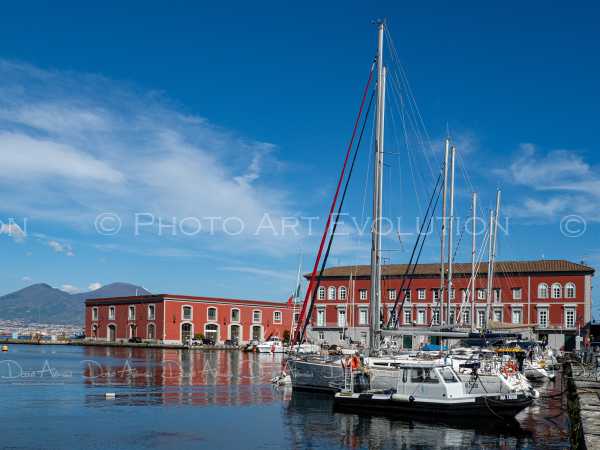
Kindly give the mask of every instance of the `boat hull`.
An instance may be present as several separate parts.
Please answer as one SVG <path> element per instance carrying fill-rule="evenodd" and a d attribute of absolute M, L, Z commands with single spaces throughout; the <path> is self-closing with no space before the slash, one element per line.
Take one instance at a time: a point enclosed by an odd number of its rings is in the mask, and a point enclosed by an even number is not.
<path fill-rule="evenodd" d="M 291 377 L 293 390 L 304 390 L 328 392 L 336 392 L 342 388 L 344 384 L 344 373 L 341 362 L 335 361 L 330 362 L 326 361 L 315 361 L 295 359 L 291 358 L 287 363 Z"/>
<path fill-rule="evenodd" d="M 472 400 L 445 402 L 433 402 L 427 401 L 395 399 L 389 396 L 366 393 L 348 395 L 343 393 L 339 393 L 335 395 L 334 406 L 340 410 L 350 410 L 355 413 L 359 411 L 389 415 L 391 414 L 426 417 L 441 416 L 452 418 L 479 418 L 508 420 L 513 418 L 521 411 L 532 404 L 532 400 L 529 396 L 521 395 L 514 399 L 500 399 L 500 397 L 478 397 Z"/>

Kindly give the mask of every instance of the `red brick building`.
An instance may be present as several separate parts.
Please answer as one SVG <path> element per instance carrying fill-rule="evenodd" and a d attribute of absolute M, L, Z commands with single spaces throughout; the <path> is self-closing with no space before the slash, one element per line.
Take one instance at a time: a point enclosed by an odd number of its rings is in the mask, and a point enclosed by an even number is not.
<path fill-rule="evenodd" d="M 133 337 L 139 337 L 144 341 L 171 344 L 180 344 L 200 333 L 220 344 L 229 339 L 236 339 L 242 344 L 254 339 L 262 341 L 274 336 L 282 338 L 286 330 L 290 331 L 292 316 L 292 305 L 288 303 L 161 294 L 139 296 L 90 299 L 86 301 L 85 322 L 85 334 L 91 340 L 126 341 Z"/>
<path fill-rule="evenodd" d="M 511 261 L 497 262 L 494 269 L 492 309 L 494 321 L 517 328 L 528 329 L 536 338 L 547 338 L 553 347 L 571 346 L 578 329 L 586 325 L 591 319 L 593 267 L 562 260 L 541 260 L 537 261 Z M 370 280 L 370 266 L 357 266 L 336 267 L 325 269 L 312 317 L 311 338 L 316 341 L 338 342 L 342 336 L 348 336 L 355 340 L 368 340 Z M 418 264 L 408 289 L 408 279 L 405 285 L 404 292 L 400 292 L 406 265 L 399 264 L 382 266 L 382 317 L 387 321 L 395 301 L 402 294 L 406 299 L 403 308 L 398 313 L 400 324 L 407 325 L 426 326 L 439 323 L 440 305 L 440 264 Z M 451 310 L 454 324 L 459 315 L 461 324 L 470 326 L 472 319 L 479 328 L 484 321 L 487 298 L 487 263 L 481 263 L 475 285 L 475 315 L 471 317 L 471 303 L 464 303 L 471 275 L 471 264 L 458 263 L 453 266 L 453 287 L 451 295 Z"/>

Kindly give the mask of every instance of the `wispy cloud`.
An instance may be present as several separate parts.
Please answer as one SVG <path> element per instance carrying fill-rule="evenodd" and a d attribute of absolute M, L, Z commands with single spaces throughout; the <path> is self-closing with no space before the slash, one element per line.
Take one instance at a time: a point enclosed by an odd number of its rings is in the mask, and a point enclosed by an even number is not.
<path fill-rule="evenodd" d="M 60 286 L 60 288 L 61 290 L 70 294 L 73 294 L 81 292 L 81 289 L 73 285 L 69 284 L 64 284 Z"/>
<path fill-rule="evenodd" d="M 68 256 L 74 256 L 74 253 L 70 244 L 66 243 L 61 243 L 57 241 L 53 240 L 51 240 L 47 242 L 48 246 L 57 253 L 63 253 L 67 255 Z"/>
<path fill-rule="evenodd" d="M 101 288 L 102 286 L 103 285 L 99 282 L 94 282 L 88 285 L 88 289 L 89 291 L 93 291 Z"/>
<path fill-rule="evenodd" d="M 544 153 L 540 152 L 534 144 L 521 144 L 517 155 L 506 169 L 495 170 L 496 172 L 514 185 L 526 188 L 530 191 L 524 191 L 520 204 L 510 206 L 509 211 L 512 216 L 551 219 L 557 219 L 561 214 L 574 213 L 582 215 L 587 219 L 596 221 L 600 220 L 600 213 L 595 206 L 600 198 L 600 176 L 598 171 L 584 159 L 581 153 L 573 150 L 554 150 Z"/>
<path fill-rule="evenodd" d="M 276 148 L 273 144 L 243 138 L 232 131 L 216 127 L 204 118 L 182 113 L 156 92 L 147 92 L 95 75 L 43 70 L 29 65 L 0 60 L 0 145 L 4 150 L 0 156 L 0 200 L 5 210 L 38 220 L 59 222 L 83 232 L 94 233 L 94 218 L 101 212 L 112 211 L 123 217 L 123 230 L 131 229 L 133 212 L 148 212 L 163 218 L 210 217 L 235 217 L 244 222 L 244 230 L 238 235 L 202 236 L 194 238 L 192 245 L 221 252 L 249 250 L 269 254 L 285 254 L 298 247 L 289 243 L 300 238 L 291 234 L 276 237 L 253 233 L 266 212 L 275 218 L 288 215 L 291 209 L 289 196 L 281 186 L 274 187 L 273 176 L 281 166 L 276 157 Z M 170 239 L 164 247 L 172 248 L 182 245 L 179 239 Z M 270 175 L 268 185 L 262 181 L 265 171 Z"/>

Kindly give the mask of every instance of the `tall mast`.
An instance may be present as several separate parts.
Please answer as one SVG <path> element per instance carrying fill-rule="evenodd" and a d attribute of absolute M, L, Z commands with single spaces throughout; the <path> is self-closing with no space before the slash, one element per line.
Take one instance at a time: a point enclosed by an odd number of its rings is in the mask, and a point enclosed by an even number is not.
<path fill-rule="evenodd" d="M 482 328 L 487 328 L 487 323 L 490 313 L 490 303 L 492 292 L 492 272 L 493 260 L 492 256 L 493 250 L 493 232 L 494 228 L 493 225 L 494 211 L 490 209 L 489 222 L 489 227 L 488 236 L 489 240 L 488 253 L 488 268 L 487 275 L 486 298 L 486 312 L 485 316 L 484 323 L 481 324 Z"/>
<path fill-rule="evenodd" d="M 456 150 L 454 146 L 451 147 L 450 184 L 450 214 L 449 221 L 448 244 L 448 275 L 447 286 L 448 284 L 447 293 L 447 314 L 448 318 L 447 323 L 450 324 L 450 311 L 452 287 L 453 265 L 453 236 L 454 214 L 454 191 L 455 169 L 455 156 Z"/>
<path fill-rule="evenodd" d="M 477 193 L 473 191 L 472 196 L 472 248 L 471 275 L 470 288 L 468 292 L 467 300 L 470 300 L 471 304 L 471 310 L 470 314 L 471 318 L 471 330 L 474 331 L 475 327 L 475 299 L 476 267 L 476 222 L 477 214 L 476 210 L 477 206 Z"/>
<path fill-rule="evenodd" d="M 489 274 L 490 281 L 490 285 L 492 290 L 492 299 L 493 297 L 493 286 L 494 266 L 496 253 L 498 222 L 500 206 L 501 191 L 497 189 L 496 201 L 496 205 L 494 221 L 493 241 L 491 258 L 492 262 L 491 267 L 491 274 Z M 490 313 L 491 315 L 491 308 Z"/>
<path fill-rule="evenodd" d="M 384 135 L 385 86 L 385 68 L 383 64 L 383 52 L 384 22 L 380 21 L 378 25 L 378 43 L 377 66 L 378 79 L 377 86 L 376 142 L 374 171 L 373 216 L 371 258 L 370 321 L 369 348 L 371 352 L 377 352 L 379 348 L 381 291 L 381 231 L 383 163 Z"/>
<path fill-rule="evenodd" d="M 445 143 L 444 164 L 443 169 L 444 173 L 443 177 L 442 212 L 441 237 L 440 262 L 440 285 L 439 294 L 440 314 L 440 318 L 442 325 L 445 323 L 444 306 L 444 296 L 445 274 L 445 248 L 446 226 L 446 209 L 447 187 L 448 163 L 450 143 L 449 138 L 446 138 Z"/>

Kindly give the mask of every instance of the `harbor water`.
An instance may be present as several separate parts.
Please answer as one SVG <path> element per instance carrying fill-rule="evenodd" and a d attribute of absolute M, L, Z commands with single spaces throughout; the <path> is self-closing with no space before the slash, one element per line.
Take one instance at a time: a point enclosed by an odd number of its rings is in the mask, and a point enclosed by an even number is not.
<path fill-rule="evenodd" d="M 0 391 L 2 395 L 0 422 L 2 448 L 35 449 L 105 449 L 166 448 L 255 449 L 307 448 L 322 449 L 353 448 L 487 449 L 498 448 L 514 449 L 569 448 L 568 421 L 561 377 L 537 387 L 542 394 L 535 404 L 518 415 L 514 424 L 503 426 L 493 423 L 466 423 L 459 420 L 444 424 L 433 417 L 426 422 L 394 417 L 370 416 L 335 412 L 331 395 L 297 392 L 272 386 L 270 379 L 280 372 L 282 355 L 244 353 L 236 351 L 207 351 L 145 348 L 11 345 L 9 351 L 0 355 Z"/>

